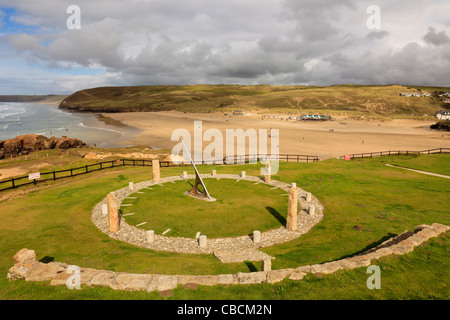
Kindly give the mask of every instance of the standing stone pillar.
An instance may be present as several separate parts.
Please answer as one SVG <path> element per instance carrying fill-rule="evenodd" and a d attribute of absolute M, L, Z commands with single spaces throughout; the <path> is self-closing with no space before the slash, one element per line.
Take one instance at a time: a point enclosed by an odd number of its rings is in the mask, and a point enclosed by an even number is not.
<path fill-rule="evenodd" d="M 297 188 L 292 187 L 289 191 L 288 204 L 287 220 L 286 227 L 287 230 L 292 231 L 297 230 L 297 216 L 298 192 Z"/>
<path fill-rule="evenodd" d="M 102 215 L 106 216 L 108 213 L 108 204 L 106 203 L 104 204 L 102 204 Z"/>
<path fill-rule="evenodd" d="M 261 260 L 261 271 L 271 271 L 271 260 L 270 258 L 266 258 L 266 259 Z"/>
<path fill-rule="evenodd" d="M 312 196 L 310 192 L 307 192 L 306 195 L 306 201 L 310 202 L 312 200 Z"/>
<path fill-rule="evenodd" d="M 212 170 L 212 177 L 216 177 L 216 170 Z"/>
<path fill-rule="evenodd" d="M 188 171 L 183 171 L 183 178 L 186 179 L 187 179 L 187 175 L 188 177 L 187 172 Z"/>
<path fill-rule="evenodd" d="M 110 193 L 107 195 L 108 209 L 108 219 L 109 231 L 111 232 L 115 232 L 119 231 L 120 227 L 119 222 L 119 207 L 118 202 L 114 194 L 115 193 Z"/>
<path fill-rule="evenodd" d="M 199 238 L 199 244 L 200 248 L 206 248 L 207 238 L 207 236 L 205 235 L 201 235 Z"/>
<path fill-rule="evenodd" d="M 261 232 L 256 230 L 254 231 L 253 232 L 253 241 L 255 244 L 259 244 L 261 240 Z"/>
<path fill-rule="evenodd" d="M 244 179 L 246 178 L 246 173 L 247 172 L 243 171 L 241 173 L 241 178 Z"/>
<path fill-rule="evenodd" d="M 134 189 L 134 183 L 133 182 L 129 182 L 129 188 L 132 192 Z"/>
<path fill-rule="evenodd" d="M 265 165 L 265 173 L 264 180 L 266 183 L 270 183 L 271 181 L 271 165 L 270 161 L 267 161 Z"/>
<path fill-rule="evenodd" d="M 160 165 L 159 160 L 152 160 L 152 167 L 153 181 L 155 182 L 159 182 L 160 180 Z"/>
<path fill-rule="evenodd" d="M 147 231 L 146 232 L 146 237 L 147 243 L 151 244 L 154 243 L 155 236 L 154 231 L 155 230 L 149 230 Z"/>
<path fill-rule="evenodd" d="M 309 208 L 309 215 L 314 215 L 315 213 L 316 208 L 315 205 L 310 205 Z"/>

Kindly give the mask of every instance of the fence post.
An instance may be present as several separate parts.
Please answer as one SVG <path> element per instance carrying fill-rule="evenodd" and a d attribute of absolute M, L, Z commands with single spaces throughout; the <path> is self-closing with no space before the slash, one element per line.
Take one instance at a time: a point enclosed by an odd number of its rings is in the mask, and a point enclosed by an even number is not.
<path fill-rule="evenodd" d="M 14 178 L 11 179 L 12 184 L 12 188 L 15 188 Z"/>
<path fill-rule="evenodd" d="M 70 169 L 71 175 L 72 177 L 73 175 L 73 169 Z"/>
<path fill-rule="evenodd" d="M 55 171 L 51 172 L 53 173 L 53 180 L 56 180 L 56 175 Z"/>
<path fill-rule="evenodd" d="M 86 164 L 85 168 L 87 174 L 88 172 L 88 166 Z"/>

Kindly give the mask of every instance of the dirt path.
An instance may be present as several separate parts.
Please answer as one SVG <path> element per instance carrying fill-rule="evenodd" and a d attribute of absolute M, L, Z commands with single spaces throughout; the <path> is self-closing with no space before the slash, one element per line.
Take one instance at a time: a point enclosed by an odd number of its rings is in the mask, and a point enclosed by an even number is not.
<path fill-rule="evenodd" d="M 432 173 L 430 172 L 413 169 L 399 166 L 389 164 L 385 164 L 388 166 L 403 169 L 419 173 L 427 175 L 429 175 L 444 178 L 450 179 L 450 176 L 440 174 Z"/>

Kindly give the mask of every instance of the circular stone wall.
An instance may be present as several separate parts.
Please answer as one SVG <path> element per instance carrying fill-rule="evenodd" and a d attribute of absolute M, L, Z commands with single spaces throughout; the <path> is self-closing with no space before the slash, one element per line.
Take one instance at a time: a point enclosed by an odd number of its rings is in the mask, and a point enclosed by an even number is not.
<path fill-rule="evenodd" d="M 184 237 L 171 237 L 156 233 L 152 244 L 147 242 L 146 230 L 130 225 L 126 221 L 124 217 L 120 217 L 120 230 L 117 232 L 109 232 L 108 223 L 108 215 L 102 213 L 102 206 L 107 203 L 106 197 L 93 208 L 91 218 L 94 224 L 103 232 L 107 234 L 112 238 L 122 241 L 144 248 L 160 251 L 195 254 L 208 254 L 217 252 L 221 252 L 241 250 L 253 250 L 278 244 L 293 240 L 299 237 L 310 230 L 313 226 L 321 220 L 323 216 L 323 206 L 315 197 L 311 195 L 311 200 L 307 202 L 306 198 L 307 192 L 297 187 L 299 194 L 299 211 L 296 231 L 288 231 L 285 227 L 281 227 L 267 231 L 261 232 L 260 242 L 256 244 L 249 235 L 244 235 L 235 237 L 215 238 L 208 239 L 206 247 L 200 248 L 198 240 L 194 237 L 190 238 Z M 133 193 L 156 184 L 163 184 L 169 182 L 180 180 L 185 180 L 181 175 L 171 177 L 161 178 L 159 182 L 155 182 L 151 180 L 135 183 L 133 188 L 127 187 L 117 190 L 113 192 L 120 203 Z M 288 192 L 292 185 L 274 180 L 269 183 L 258 177 L 250 176 L 243 178 L 235 174 L 218 174 L 214 177 L 210 174 L 201 174 L 202 179 L 226 179 L 243 180 L 264 183 L 281 189 Z M 309 214 L 309 208 L 312 204 L 316 207 L 315 211 Z M 195 175 L 188 175 L 187 179 L 195 179 Z"/>

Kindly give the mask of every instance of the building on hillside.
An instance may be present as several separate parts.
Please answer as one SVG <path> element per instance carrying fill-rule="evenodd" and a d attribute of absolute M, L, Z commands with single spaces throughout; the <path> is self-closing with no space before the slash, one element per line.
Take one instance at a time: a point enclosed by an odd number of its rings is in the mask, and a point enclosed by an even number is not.
<path fill-rule="evenodd" d="M 427 97 L 431 96 L 431 94 L 427 93 L 399 93 L 399 96 L 414 97 Z"/>
<path fill-rule="evenodd" d="M 450 120 L 450 111 L 448 110 L 440 110 L 435 113 L 435 118 L 442 120 Z"/>

